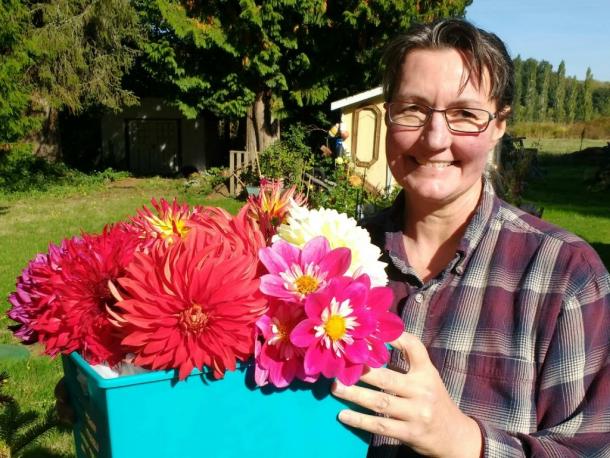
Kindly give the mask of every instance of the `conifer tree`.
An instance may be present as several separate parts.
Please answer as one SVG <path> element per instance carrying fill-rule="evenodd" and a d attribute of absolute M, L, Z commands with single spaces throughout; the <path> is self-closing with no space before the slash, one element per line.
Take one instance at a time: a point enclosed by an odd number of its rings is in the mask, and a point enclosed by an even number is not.
<path fill-rule="evenodd" d="M 142 22 L 148 24 L 148 42 L 144 47 L 144 69 L 155 80 L 165 82 L 176 105 L 190 118 L 205 109 L 218 116 L 237 118 L 247 115 L 247 149 L 261 151 L 278 136 L 280 119 L 307 106 L 328 109 L 328 101 L 368 89 L 379 83 L 379 60 L 382 48 L 389 38 L 404 30 L 415 20 L 427 20 L 442 16 L 461 16 L 471 0 L 440 0 L 432 3 L 413 0 L 338 0 L 330 2 L 323 0 L 278 0 L 274 1 L 248 0 L 211 0 L 207 1 L 181 0 L 136 0 L 135 4 L 141 14 Z"/>

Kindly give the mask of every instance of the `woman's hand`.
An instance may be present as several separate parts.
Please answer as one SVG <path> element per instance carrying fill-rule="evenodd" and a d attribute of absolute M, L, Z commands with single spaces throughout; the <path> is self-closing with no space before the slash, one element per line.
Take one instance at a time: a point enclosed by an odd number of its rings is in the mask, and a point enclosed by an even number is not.
<path fill-rule="evenodd" d="M 332 389 L 333 395 L 352 402 L 385 416 L 368 415 L 349 410 L 340 411 L 339 420 L 347 425 L 374 433 L 396 438 L 422 455 L 441 457 L 479 457 L 481 453 L 482 437 L 478 424 L 471 418 L 462 413 L 450 397 L 436 369 L 430 360 L 426 349 L 418 338 L 408 333 L 403 333 L 392 345 L 403 353 L 410 366 L 408 373 L 401 373 L 387 368 L 371 369 L 361 377 L 361 381 L 385 391 L 383 392 L 359 386 L 345 386 L 336 381 Z"/>

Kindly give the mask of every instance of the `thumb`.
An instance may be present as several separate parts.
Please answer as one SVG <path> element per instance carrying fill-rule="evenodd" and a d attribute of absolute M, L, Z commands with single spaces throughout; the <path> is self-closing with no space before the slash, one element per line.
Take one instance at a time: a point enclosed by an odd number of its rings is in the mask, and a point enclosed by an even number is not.
<path fill-rule="evenodd" d="M 423 367 L 430 364 L 429 356 L 426 348 L 420 340 L 415 335 L 405 332 L 403 332 L 400 337 L 390 344 L 397 350 L 401 352 L 403 357 L 408 364 L 409 370 Z"/>

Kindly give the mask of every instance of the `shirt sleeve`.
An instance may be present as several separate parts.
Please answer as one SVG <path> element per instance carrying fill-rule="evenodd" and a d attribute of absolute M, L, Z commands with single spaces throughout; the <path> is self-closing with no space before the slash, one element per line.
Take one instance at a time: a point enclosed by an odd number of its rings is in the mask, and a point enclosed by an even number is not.
<path fill-rule="evenodd" d="M 599 261 L 599 269 L 591 269 L 589 263 L 583 263 L 589 268 L 587 272 L 573 273 L 573 278 L 583 280 L 576 293 L 566 296 L 555 326 L 545 359 L 539 370 L 536 403 L 538 430 L 533 434 L 508 433 L 476 419 L 483 434 L 483 456 L 487 458 L 514 457 L 610 457 L 610 366 L 609 362 L 610 338 L 610 277 Z"/>

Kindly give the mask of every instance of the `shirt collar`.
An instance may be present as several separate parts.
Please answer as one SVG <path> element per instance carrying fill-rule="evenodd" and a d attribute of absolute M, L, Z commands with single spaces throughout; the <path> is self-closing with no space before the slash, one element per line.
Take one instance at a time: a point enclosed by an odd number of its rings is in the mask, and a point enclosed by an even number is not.
<path fill-rule="evenodd" d="M 499 203 L 490 180 L 484 177 L 481 198 L 461 240 L 456 251 L 456 261 L 451 263 L 452 270 L 458 274 L 462 274 L 468 261 L 489 227 L 491 220 L 499 208 Z M 404 220 L 405 199 L 404 190 L 402 190 L 384 216 L 383 221 L 385 236 L 385 249 L 395 261 L 395 257 L 404 257 L 404 251 L 397 241 L 402 239 L 402 224 Z"/>

